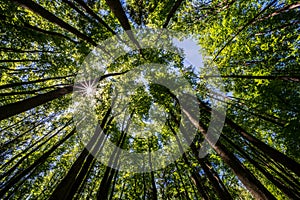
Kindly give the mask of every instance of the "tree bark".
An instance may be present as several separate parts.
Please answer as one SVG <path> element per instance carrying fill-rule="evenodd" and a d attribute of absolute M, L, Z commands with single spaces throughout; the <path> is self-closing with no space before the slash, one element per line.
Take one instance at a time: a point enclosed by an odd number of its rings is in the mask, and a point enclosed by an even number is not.
<path fill-rule="evenodd" d="M 18 135 L 13 139 L 7 142 L 2 145 L 1 145 L 0 150 L 1 154 L 0 152 L 1 155 L 5 149 L 7 149 L 11 148 L 11 145 L 16 144 L 14 145 L 18 144 L 19 140 L 21 140 L 21 138 L 31 131 L 32 131 L 42 124 L 43 124 L 51 120 L 54 116 L 53 115 L 51 116 L 45 117 L 44 119 L 39 122 L 38 122 L 31 128 L 21 134 Z"/>
<path fill-rule="evenodd" d="M 257 22 L 265 20 L 280 14 L 284 12 L 292 10 L 297 8 L 300 7 L 300 3 L 298 2 L 288 5 L 286 5 L 286 6 L 280 9 L 276 10 L 276 11 L 261 18 L 257 19 Z"/>
<path fill-rule="evenodd" d="M 225 199 L 230 200 L 232 199 L 230 194 L 227 190 L 225 186 L 222 184 L 223 187 L 221 187 L 221 185 L 218 180 L 214 177 L 210 170 L 207 166 L 205 162 L 201 159 L 199 158 L 197 152 L 196 147 L 192 142 L 191 147 L 195 157 L 198 161 L 208 178 L 212 184 L 213 187 L 216 191 L 220 199 Z M 194 176 L 194 180 L 198 190 L 201 196 L 205 199 L 209 199 L 209 198 L 208 194 L 204 193 L 206 192 L 201 190 L 203 190 L 202 184 L 198 181 L 202 179 L 200 179 L 199 174 L 193 171 L 192 174 Z M 187 158 L 185 153 L 183 150 L 182 145 L 175 131 L 171 125 L 169 121 L 167 122 L 170 128 L 173 134 L 176 138 L 176 140 L 180 149 L 180 151 L 183 155 L 182 156 L 184 160 L 187 165 L 190 165 L 188 158 Z"/>
<path fill-rule="evenodd" d="M 154 173 L 152 169 L 152 161 L 151 154 L 150 145 L 149 147 L 149 163 L 151 171 L 150 173 L 151 177 L 152 193 L 152 200 L 157 200 L 158 198 L 157 190 L 156 186 Z"/>
<path fill-rule="evenodd" d="M 26 29 L 32 30 L 36 32 L 40 32 L 39 33 L 48 35 L 54 37 L 58 37 L 63 38 L 75 44 L 76 44 L 80 43 L 60 33 L 55 32 L 42 29 L 36 26 L 33 26 L 27 23 L 24 23 L 24 26 Z M 20 29 L 24 28 L 22 27 L 15 27 Z"/>
<path fill-rule="evenodd" d="M 10 52 L 26 53 L 62 53 L 60 52 L 51 51 L 45 50 L 26 50 L 11 48 L 4 47 L 0 47 L 0 49 L 1 51 Z"/>
<path fill-rule="evenodd" d="M 0 60 L 0 63 L 11 62 L 38 62 L 39 60 L 24 59 L 20 60 L 13 60 L 9 59 L 7 60 Z"/>
<path fill-rule="evenodd" d="M 97 192 L 97 200 L 107 200 L 109 196 L 108 197 L 109 190 L 111 186 L 112 180 L 117 171 L 118 170 L 114 168 L 117 168 L 119 164 L 120 149 L 117 148 L 117 147 L 121 148 L 123 145 L 125 141 L 128 129 L 130 125 L 130 120 L 131 120 L 134 113 L 134 111 L 132 111 L 128 122 L 125 128 L 125 130 L 122 130 L 120 134 L 121 134 L 120 137 L 117 142 L 116 146 L 111 154 L 106 170 L 100 184 L 99 188 Z"/>
<path fill-rule="evenodd" d="M 245 109 L 240 106 L 237 106 L 236 103 L 229 103 L 221 99 L 214 97 L 214 95 L 207 95 L 210 97 L 218 101 L 222 102 L 226 104 L 230 104 L 232 106 L 237 108 L 238 109 L 250 114 L 266 121 L 270 122 L 279 126 L 284 127 L 285 123 L 280 120 L 280 119 L 273 116 L 270 116 L 270 115 L 267 117 L 261 114 L 255 113 Z M 251 110 L 253 110 L 252 108 Z"/>

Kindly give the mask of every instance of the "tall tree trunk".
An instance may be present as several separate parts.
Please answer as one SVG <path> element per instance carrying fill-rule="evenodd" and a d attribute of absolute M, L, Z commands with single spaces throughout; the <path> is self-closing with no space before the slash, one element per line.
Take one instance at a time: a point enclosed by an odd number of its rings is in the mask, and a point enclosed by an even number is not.
<path fill-rule="evenodd" d="M 119 200 L 120 200 L 124 199 L 122 198 L 125 188 L 125 181 L 122 186 L 121 193 L 119 197 Z"/>
<path fill-rule="evenodd" d="M 197 189 L 201 197 L 205 200 L 210 200 L 209 194 L 208 194 L 206 190 L 203 186 L 201 179 L 198 173 L 194 172 L 192 172 L 192 176 L 193 180 L 195 183 Z"/>
<path fill-rule="evenodd" d="M 231 168 L 234 173 L 245 186 L 253 196 L 254 198 L 267 200 L 276 199 L 256 178 L 248 169 L 244 167 L 240 161 L 236 158 L 234 154 L 229 151 L 228 150 L 225 146 L 218 141 L 216 144 L 212 143 L 211 138 L 207 137 L 207 133 L 204 125 L 198 120 L 197 120 L 191 116 L 183 107 L 183 112 L 189 119 L 193 124 L 203 135 L 208 142 L 217 153 L 227 165 Z"/>
<path fill-rule="evenodd" d="M 300 199 L 300 195 L 297 191 L 293 191 L 293 189 L 289 187 L 288 187 L 284 184 L 278 179 L 270 173 L 267 171 L 261 166 L 245 152 L 239 146 L 235 144 L 224 135 L 222 135 L 222 139 L 223 138 L 232 146 L 241 153 L 241 155 L 245 158 L 257 169 L 270 181 L 285 194 L 291 199 Z"/>
<path fill-rule="evenodd" d="M 67 200 L 69 199 L 73 199 L 73 198 L 77 192 L 79 192 L 81 184 L 83 187 L 84 185 L 89 173 L 89 171 L 94 165 L 96 160 L 93 155 L 88 155 L 86 159 L 81 169 L 80 168 L 80 172 L 77 176 L 76 179 L 73 183 L 71 189 L 70 187 L 70 191 L 66 194 L 61 195 L 61 196 L 65 195 Z"/>
<path fill-rule="evenodd" d="M 152 200 L 157 200 L 158 196 L 157 198 L 158 193 L 157 195 L 157 190 L 156 186 L 154 173 L 152 169 L 152 161 L 151 154 L 150 145 L 149 148 L 149 163 L 151 171 L 150 173 L 151 177 L 152 193 Z"/>
<path fill-rule="evenodd" d="M 255 137 L 246 132 L 244 129 L 237 124 L 235 123 L 231 120 L 227 118 L 225 122 L 238 132 L 242 137 L 246 139 L 256 147 L 269 156 L 277 162 L 282 164 L 282 165 L 286 167 L 296 174 L 296 175 L 300 177 L 300 173 L 299 168 L 300 170 L 300 164 L 295 161 L 277 150 L 269 146 Z"/>
<path fill-rule="evenodd" d="M 16 26 L 17 29 L 21 29 L 25 28 L 30 30 L 34 30 L 32 31 L 47 35 L 54 37 L 59 37 L 67 40 L 75 44 L 76 44 L 80 43 L 76 41 L 67 36 L 57 32 L 45 30 L 40 28 L 36 26 L 33 26 L 27 23 L 23 23 L 24 25 L 24 27 L 20 27 Z"/>
<path fill-rule="evenodd" d="M 0 129 L 0 133 L 17 125 L 17 124 L 21 124 L 19 123 L 23 122 L 31 116 L 32 115 L 26 115 L 24 118 L 10 125 L 6 125 L 8 126 L 2 128 L 1 126 Z M 17 129 L 23 125 L 21 125 L 16 128 Z"/>
<path fill-rule="evenodd" d="M 36 96 L 31 98 L 26 99 L 21 101 L 6 105 L 0 107 L 1 112 L 0 115 L 0 121 L 15 115 L 31 109 L 46 103 L 63 96 L 73 91 L 73 86 L 68 86 L 61 88 L 42 94 Z"/>
<path fill-rule="evenodd" d="M 280 14 L 284 12 L 286 12 L 297 8 L 300 7 L 300 3 L 298 2 L 294 3 L 293 3 L 289 5 L 287 5 L 284 7 L 274 11 L 273 13 L 269 14 L 266 16 L 264 16 L 256 21 L 257 22 L 265 20 Z"/>
<path fill-rule="evenodd" d="M 144 171 L 142 175 L 143 179 L 143 200 L 146 200 L 146 196 L 147 192 L 146 183 L 145 173 Z M 144 160 L 143 161 L 144 163 Z"/>
<path fill-rule="evenodd" d="M 1 112 L 0 115 L 0 121 L 2 120 L 31 109 L 58 98 L 70 93 L 73 91 L 73 86 L 69 85 L 52 91 L 51 91 L 44 94 L 41 94 L 31 98 L 26 99 L 21 101 L 6 105 L 0 107 Z M 118 73 L 114 73 L 106 74 L 100 77 L 98 81 L 101 81 L 109 77 L 114 76 L 121 75 L 128 72 L 128 70 L 123 72 Z"/>
<path fill-rule="evenodd" d="M 272 171 L 277 174 L 280 179 L 285 182 L 285 185 L 289 185 L 296 191 L 300 191 L 300 184 L 299 179 L 298 179 L 293 176 L 283 167 L 267 156 L 266 156 L 261 152 L 251 146 L 250 147 L 252 151 L 251 153 L 253 158 L 255 158 L 260 162 L 268 169 Z"/>
<path fill-rule="evenodd" d="M 84 178 L 86 173 L 87 173 L 86 169 L 90 168 L 95 158 L 94 157 L 95 154 L 93 154 L 87 149 L 85 147 L 79 156 L 73 164 L 67 174 L 60 182 L 57 186 L 53 193 L 51 195 L 50 199 L 53 200 L 66 200 L 72 198 L 75 194 L 79 187 Z M 104 134 L 100 134 L 106 124 L 110 123 L 112 119 L 112 117 L 109 121 L 108 118 L 111 113 L 111 109 L 109 109 L 106 113 L 100 125 L 98 124 L 97 126 L 94 134 L 87 145 L 88 146 L 92 146 L 92 151 L 97 154 L 99 150 L 99 148 L 104 138 Z M 74 192 L 75 189 L 75 193 Z"/>
<path fill-rule="evenodd" d="M 62 2 L 66 3 L 68 5 L 78 13 L 85 18 L 91 23 L 92 23 L 96 22 L 88 16 L 81 10 L 72 2 L 68 0 L 62 0 Z"/>
<path fill-rule="evenodd" d="M 62 20 L 38 4 L 31 0 L 12 0 L 15 2 L 31 10 L 35 13 L 41 16 L 51 22 L 56 24 L 62 28 L 72 33 L 78 37 L 86 41 L 94 46 L 97 46 L 97 44 L 89 37 L 79 31 L 78 30 Z"/>
<path fill-rule="evenodd" d="M 205 161 L 205 163 L 211 171 L 214 177 L 221 187 L 223 191 L 223 194 L 227 196 L 227 198 L 233 199 L 232 198 L 230 194 L 225 185 L 217 173 L 213 168 L 213 166 L 209 162 L 205 160 L 204 163 Z"/>
<path fill-rule="evenodd" d="M 109 167 L 112 165 L 106 167 L 106 170 L 103 177 L 102 178 L 97 194 L 97 199 L 100 200 L 107 200 L 108 198 L 109 189 L 110 189 L 112 181 L 113 176 L 116 174 L 117 170 L 113 168 Z M 118 166 L 117 165 L 119 157 L 119 151 L 116 147 L 111 155 L 109 163 L 113 163 L 114 166 Z M 122 146 L 124 142 L 126 137 L 126 133 L 123 131 L 117 143 L 117 147 L 121 147 Z"/>
<path fill-rule="evenodd" d="M 0 156 L 6 148 L 7 149 L 11 148 L 12 145 L 15 145 L 19 143 L 19 142 L 22 138 L 24 136 L 29 133 L 35 129 L 39 126 L 45 123 L 50 121 L 54 116 L 53 115 L 49 117 L 46 117 L 42 120 L 40 122 L 36 122 L 33 127 L 27 130 L 21 134 L 20 134 L 13 139 L 1 145 L 0 150 L 1 154 L 0 152 Z"/>
<path fill-rule="evenodd" d="M 229 193 L 225 187 L 224 189 L 218 180 L 214 175 L 212 172 L 212 171 L 208 166 L 206 162 L 198 157 L 197 154 L 195 155 L 205 173 L 212 184 L 217 193 L 221 200 L 226 199 L 230 200 L 232 199 L 230 194 Z"/>
<path fill-rule="evenodd" d="M 21 59 L 17 60 L 8 59 L 6 60 L 0 60 L 0 63 L 4 63 L 9 62 L 9 63 L 14 62 L 14 63 L 21 62 L 38 62 L 39 60 L 26 59 L 22 59 L 21 61 Z"/>
<path fill-rule="evenodd" d="M 113 13 L 119 21 L 124 30 L 127 31 L 126 33 L 130 39 L 137 47 L 137 48 L 141 50 L 141 46 L 140 45 L 136 39 L 133 33 L 133 32 L 127 30 L 131 30 L 131 27 L 129 21 L 127 17 L 119 0 L 106 0 L 107 5 L 108 5 Z"/>
<path fill-rule="evenodd" d="M 282 127 L 284 127 L 285 123 L 286 122 L 282 122 L 280 119 L 273 116 L 268 116 L 268 117 L 258 113 L 255 113 L 251 111 L 245 109 L 240 106 L 237 106 L 236 103 L 230 103 L 218 98 L 217 98 L 213 95 L 208 95 L 209 97 L 226 104 L 228 104 L 234 107 L 247 113 L 251 114 L 251 115 L 272 123 Z"/>
<path fill-rule="evenodd" d="M 31 145 L 21 152 L 9 160 L 10 161 L 6 163 L 3 165 L 8 165 L 12 162 L 17 158 L 23 154 L 25 154 L 24 156 L 19 159 L 17 163 L 8 170 L 3 173 L 0 175 L 0 179 L 11 174 L 12 173 L 20 166 L 22 162 L 26 159 L 33 153 L 39 149 L 39 148 L 45 144 L 54 137 L 58 135 L 61 131 L 69 125 L 70 125 L 70 121 L 63 126 L 63 127 L 58 130 L 52 135 L 44 141 L 42 142 L 41 141 L 46 137 L 56 130 L 57 129 L 54 129 L 50 131 L 46 134 L 39 140 Z M 30 152 L 26 153 L 31 148 L 37 144 L 39 143 L 40 141 L 41 143 L 31 150 Z"/>
<path fill-rule="evenodd" d="M 181 183 L 183 188 L 184 188 L 184 192 L 187 200 L 191 200 L 190 199 L 189 195 L 186 189 L 186 186 L 183 180 L 181 173 L 178 173 L 179 177 Z M 177 171 L 180 172 L 180 170 L 176 161 L 174 163 Z"/>
<path fill-rule="evenodd" d="M 204 161 L 198 157 L 196 146 L 193 144 L 191 144 L 191 148 L 193 152 L 195 157 L 198 161 L 208 178 L 212 184 L 217 193 L 221 200 L 222 199 L 228 199 L 228 200 L 232 199 L 230 194 L 227 190 L 226 187 L 222 187 L 213 175 L 208 167 Z M 175 137 L 179 147 L 180 151 L 183 155 L 182 156 L 184 160 L 187 165 L 190 165 L 189 161 L 184 151 L 181 143 L 175 131 L 171 125 L 169 121 L 168 122 L 169 128 L 170 128 L 172 132 Z M 209 198 L 209 196 L 204 192 L 206 191 L 199 191 L 200 187 L 203 190 L 202 184 L 198 182 L 201 180 L 198 173 L 195 173 L 193 170 L 192 174 L 194 178 L 196 185 L 197 183 L 197 188 L 201 196 L 205 199 Z"/>
<path fill-rule="evenodd" d="M 81 179 L 81 178 L 78 177 L 75 184 L 76 185 L 72 187 L 78 188 L 78 191 L 77 189 L 76 194 L 71 188 L 71 193 L 75 193 L 70 195 L 71 196 L 72 196 L 74 200 L 80 199 L 80 195 L 81 195 L 87 182 L 88 178 L 92 171 L 95 166 L 96 160 L 94 159 L 90 166 L 86 171 L 88 172 L 86 173 L 85 173 L 83 178 L 82 179 L 82 182 L 79 182 L 78 179 Z M 85 168 L 81 171 L 83 171 L 87 168 L 83 167 Z M 77 185 L 78 183 L 78 186 L 76 186 Z"/>
<path fill-rule="evenodd" d="M 100 184 L 99 188 L 97 192 L 97 200 L 107 200 L 110 187 L 111 187 L 112 180 L 117 171 L 117 170 L 113 168 L 113 167 L 117 168 L 120 163 L 119 164 L 119 159 L 121 151 L 120 149 L 124 144 L 129 126 L 130 126 L 131 120 L 134 113 L 134 111 L 132 111 L 131 115 L 130 113 L 129 121 L 128 121 L 124 130 L 122 130 L 120 137 L 117 142 L 116 146 L 111 154 L 106 170 Z"/>
<path fill-rule="evenodd" d="M 110 194 L 109 200 L 113 200 L 113 196 L 116 184 L 118 176 L 119 171 L 118 170 L 115 174 L 112 187 Z"/>
<path fill-rule="evenodd" d="M 66 135 L 63 139 L 58 142 L 53 146 L 46 152 L 40 157 L 32 164 L 17 175 L 12 178 L 7 182 L 4 185 L 2 189 L 1 187 L 0 193 L 0 197 L 3 197 L 6 193 L 12 186 L 16 184 L 21 180 L 29 173 L 35 168 L 45 162 L 50 155 L 62 144 L 72 136 L 76 131 L 75 127 L 70 133 Z"/>
<path fill-rule="evenodd" d="M 11 96 L 17 95 L 30 94 L 37 94 L 37 92 L 38 92 L 50 89 L 56 89 L 58 87 L 65 86 L 69 84 L 63 84 L 65 85 L 58 84 L 60 85 L 55 85 L 47 87 L 39 88 L 40 89 L 26 91 L 16 92 L 0 93 L 0 97 Z"/>
<path fill-rule="evenodd" d="M 269 146 L 255 137 L 251 135 L 247 132 L 240 126 L 232 121 L 231 119 L 227 118 L 226 117 L 225 122 L 226 123 L 240 134 L 243 138 L 247 140 L 251 143 L 256 147 L 269 156 L 277 162 L 282 164 L 282 165 L 286 167 L 296 174 L 296 175 L 300 177 L 300 173 L 299 168 L 300 170 L 300 164 L 295 161 L 277 150 Z M 202 108 L 205 108 L 206 111 L 211 112 L 211 109 L 204 103 L 200 101 L 199 102 Z"/>
<path fill-rule="evenodd" d="M 62 53 L 60 52 L 45 50 L 26 50 L 13 48 L 5 47 L 0 47 L 0 51 L 9 52 L 25 53 Z"/>

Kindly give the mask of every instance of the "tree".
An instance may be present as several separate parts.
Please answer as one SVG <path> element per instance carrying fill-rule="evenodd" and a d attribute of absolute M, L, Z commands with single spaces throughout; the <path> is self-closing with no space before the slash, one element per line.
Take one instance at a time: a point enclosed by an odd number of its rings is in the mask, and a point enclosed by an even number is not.
<path fill-rule="evenodd" d="M 299 115 L 300 111 L 299 64 L 299 2 L 293 0 L 271 1 L 219 1 L 186 1 L 154 0 L 144 1 L 94 0 L 56 1 L 15 0 L 7 2 L 0 0 L 0 64 L 0 104 L 1 170 L 0 198 L 7 199 L 151 199 L 300 199 Z M 148 42 L 132 29 L 158 28 L 198 35 L 196 39 L 200 46 L 205 68 L 200 72 L 195 71 L 193 65 L 188 66 L 185 54 L 177 48 L 173 40 L 162 34 L 152 40 L 165 39 L 173 52 L 163 49 L 141 49 L 142 44 Z M 98 53 L 109 59 L 112 51 L 118 52 L 121 45 L 136 49 L 116 59 L 103 71 L 89 71 L 96 77 L 80 82 L 85 75 L 80 67 L 94 47 L 98 46 Z M 79 111 L 84 111 L 94 105 L 96 125 L 84 145 L 80 136 L 80 125 L 89 123 L 89 115 L 77 115 L 69 105 L 75 94 L 84 98 Z M 161 66 L 155 75 L 155 80 L 166 82 L 179 74 L 190 84 L 195 96 L 189 95 L 190 90 L 180 96 L 175 92 L 184 90 L 184 83 L 176 78 L 172 86 L 176 91 L 158 83 L 141 81 L 154 75 L 143 70 L 155 71 L 155 66 L 148 63 L 155 63 Z M 216 121 L 225 118 L 222 134 L 215 144 L 208 133 L 212 113 L 216 114 Z M 171 154 L 167 155 L 174 162 L 160 161 L 164 168 L 156 169 L 158 164 L 154 153 L 162 149 L 181 154 L 178 158 Z M 210 81 L 224 81 L 225 95 L 207 89 Z M 124 157 L 123 150 L 143 155 L 137 159 L 141 165 L 134 166 Z M 205 139 L 212 146 L 206 157 L 200 158 L 199 153 Z M 116 35 L 116 45 L 97 46 L 100 42 Z M 227 105 L 226 116 L 214 108 L 216 101 L 218 105 Z M 142 174 L 119 170 L 127 164 L 128 169 L 139 168 Z M 215 66 L 219 71 L 221 76 L 204 71 Z M 92 86 L 97 85 L 98 92 L 88 91 L 85 86 Z M 108 155 L 106 164 L 96 158 L 101 155 Z M 96 104 L 88 103 L 92 94 Z M 171 149 L 170 143 L 177 145 L 178 149 Z M 183 106 L 179 97 L 186 99 Z M 190 141 L 187 147 L 182 141 Z M 192 130 L 196 135 L 191 138 Z M 122 83 L 120 87 L 114 83 Z M 108 144 L 115 147 L 107 148 Z"/>

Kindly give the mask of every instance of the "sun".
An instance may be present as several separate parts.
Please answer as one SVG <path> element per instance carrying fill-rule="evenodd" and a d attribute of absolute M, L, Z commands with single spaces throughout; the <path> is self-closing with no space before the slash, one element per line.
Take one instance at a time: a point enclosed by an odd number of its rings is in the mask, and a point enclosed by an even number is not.
<path fill-rule="evenodd" d="M 83 81 L 79 83 L 74 86 L 75 92 L 83 96 L 89 97 L 93 97 L 96 93 L 96 91 L 98 79 L 94 79 L 94 80 Z"/>

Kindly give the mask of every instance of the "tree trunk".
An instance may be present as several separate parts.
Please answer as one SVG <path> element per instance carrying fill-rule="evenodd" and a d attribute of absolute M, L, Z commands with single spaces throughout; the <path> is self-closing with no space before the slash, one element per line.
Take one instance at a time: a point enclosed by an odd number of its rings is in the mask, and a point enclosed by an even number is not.
<path fill-rule="evenodd" d="M 36 26 L 31 26 L 31 25 L 27 23 L 23 23 L 25 28 L 30 30 L 34 30 L 32 31 L 47 35 L 54 37 L 59 37 L 67 40 L 75 44 L 76 44 L 80 43 L 60 33 L 55 32 L 42 29 Z M 15 27 L 18 29 L 22 29 L 24 27 Z"/>
<path fill-rule="evenodd" d="M 114 177 L 112 188 L 110 194 L 109 200 L 113 200 L 113 196 L 115 188 L 115 187 L 117 180 L 119 171 L 117 171 Z"/>
<path fill-rule="evenodd" d="M 62 20 L 38 4 L 31 0 L 12 0 L 15 2 L 31 10 L 35 13 L 41 16 L 51 22 L 56 24 L 62 28 L 72 33 L 78 37 L 86 41 L 94 46 L 97 46 L 97 43 L 96 43 L 89 37 L 79 31 L 78 30 Z"/>
<path fill-rule="evenodd" d="M 204 162 L 204 161 L 199 158 L 197 152 L 196 148 L 194 144 L 193 145 L 192 143 L 191 148 L 195 156 L 208 178 L 212 184 L 217 193 L 221 200 L 222 199 L 228 199 L 228 200 L 232 199 L 230 194 L 225 187 L 223 189 L 219 184 L 219 183 L 212 174 L 209 169 Z M 193 171 L 190 173 L 192 173 L 195 183 L 200 194 L 204 199 L 209 199 L 208 193 L 207 195 L 205 192 L 206 191 L 202 191 L 203 189 L 202 184 L 198 181 L 202 179 L 199 177 L 199 174 Z M 169 121 L 168 122 L 169 128 L 170 128 L 172 132 L 175 137 L 177 142 L 180 149 L 180 152 L 183 153 L 182 157 L 187 165 L 190 165 L 188 158 L 187 158 L 185 153 L 183 150 L 182 145 L 175 131 L 171 125 Z"/>
<path fill-rule="evenodd" d="M 120 149 L 117 148 L 117 147 L 121 148 L 123 145 L 125 141 L 128 129 L 130 125 L 130 118 L 131 120 L 134 113 L 134 111 L 132 111 L 128 122 L 124 130 L 120 133 L 121 135 L 117 142 L 116 146 L 111 154 L 106 170 L 100 184 L 99 188 L 97 192 L 97 200 L 107 200 L 108 198 L 109 189 L 110 189 L 113 177 L 116 174 L 117 170 L 111 167 L 117 167 L 119 164 Z"/>
<path fill-rule="evenodd" d="M 232 146 L 241 153 L 242 157 L 243 156 L 257 169 L 270 181 L 285 194 L 291 199 L 300 199 L 300 194 L 296 191 L 295 191 L 291 188 L 288 187 L 284 184 L 278 179 L 267 171 L 262 167 L 245 152 L 237 145 L 235 144 L 231 141 L 224 135 L 222 135 L 222 139 L 223 138 Z"/>
<path fill-rule="evenodd" d="M 230 119 L 226 117 L 225 122 L 226 123 L 239 133 L 243 138 L 247 140 L 251 143 L 256 147 L 269 156 L 277 162 L 280 163 L 292 171 L 298 176 L 300 177 L 300 173 L 299 168 L 300 170 L 300 164 L 299 164 L 295 161 L 277 150 L 269 146 L 255 137 L 246 132 L 242 127 L 235 123 Z M 201 106 L 201 107 L 205 109 L 206 111 L 211 112 L 211 110 L 207 105 L 200 101 L 199 102 Z"/>
<path fill-rule="evenodd" d="M 131 30 L 131 27 L 129 21 L 127 17 L 119 0 L 106 0 L 107 5 L 108 5 L 113 13 L 119 21 L 124 30 L 128 32 L 125 33 L 127 34 L 130 39 L 137 47 L 137 48 L 141 50 L 141 46 L 140 45 L 134 36 L 134 34 L 130 31 L 127 30 Z"/>
<path fill-rule="evenodd" d="M 245 109 L 240 106 L 238 106 L 234 103 L 229 103 L 225 101 L 218 98 L 214 97 L 214 95 L 208 95 L 209 97 L 221 102 L 225 103 L 226 104 L 230 104 L 232 106 L 237 108 L 238 109 L 250 114 L 266 121 L 270 122 L 279 126 L 284 127 L 285 123 L 281 121 L 279 120 L 281 119 L 271 116 L 266 117 L 266 116 L 256 113 L 250 111 Z"/>
<path fill-rule="evenodd" d="M 106 167 L 106 170 L 103 177 L 102 178 L 97 194 L 97 199 L 100 200 L 107 200 L 108 198 L 109 189 L 110 189 L 113 176 L 116 174 L 116 169 L 110 167 L 111 165 Z M 113 163 L 114 166 L 117 166 L 117 164 L 119 156 L 119 152 L 116 147 L 111 155 L 109 163 Z M 126 135 L 127 134 L 123 131 L 117 143 L 117 147 L 121 147 L 121 146 L 124 142 Z"/>
<path fill-rule="evenodd" d="M 13 60 L 10 59 L 6 60 L 0 60 L 0 64 L 1 63 L 11 62 L 9 63 L 13 62 L 38 62 L 39 60 L 26 59 L 18 60 Z"/>
<path fill-rule="evenodd" d="M 2 120 L 31 109 L 46 103 L 63 96 L 72 92 L 74 88 L 70 85 L 69 85 L 62 88 L 59 88 L 55 90 L 29 98 L 21 101 L 6 105 L 0 107 L 1 112 L 0 115 L 0 121 Z M 98 81 L 102 81 L 106 78 L 113 76 L 121 75 L 128 72 L 128 70 L 123 72 L 118 73 L 114 73 L 106 74 L 100 77 Z"/>
<path fill-rule="evenodd" d="M 66 176 L 61 180 L 54 191 L 51 195 L 50 200 L 66 200 L 72 198 L 75 194 L 83 179 L 87 171 L 82 169 L 88 169 L 91 165 L 93 162 L 95 158 L 94 157 L 95 154 L 93 154 L 87 149 L 85 147 L 79 156 L 73 164 L 71 168 L 68 172 Z M 92 146 L 92 151 L 97 154 L 97 152 L 104 138 L 104 134 L 100 134 L 100 127 L 103 131 L 105 125 L 111 122 L 112 118 L 110 119 L 108 123 L 107 123 L 109 115 L 111 114 L 111 109 L 109 109 L 106 113 L 100 125 L 98 124 L 94 134 L 87 145 L 88 146 Z"/>
<path fill-rule="evenodd" d="M 71 93 L 73 90 L 73 86 L 67 86 L 62 88 L 61 88 L 42 94 L 36 96 L 31 98 L 26 99 L 21 101 L 6 105 L 0 107 L 1 112 L 0 115 L 0 121 L 2 120 L 23 112 L 29 110 L 46 103 L 63 96 L 66 94 Z"/>
<path fill-rule="evenodd" d="M 205 173 L 212 184 L 220 199 L 228 200 L 232 200 L 231 196 L 227 190 L 227 189 L 222 187 L 222 186 L 219 182 L 219 181 L 214 175 L 211 170 L 208 166 L 206 162 L 198 157 L 197 156 L 197 154 L 195 154 L 200 164 Z"/>
<path fill-rule="evenodd" d="M 24 136 L 31 131 L 35 129 L 39 126 L 45 123 L 50 121 L 54 116 L 52 114 L 52 116 L 44 118 L 44 119 L 39 122 L 35 123 L 33 127 L 28 130 L 17 136 L 13 139 L 7 142 L 2 145 L 1 145 L 0 150 L 1 154 L 0 152 L 0 156 L 6 148 L 7 149 L 11 148 L 11 145 L 16 144 L 18 144 L 22 137 Z"/>
<path fill-rule="evenodd" d="M 183 113 L 185 113 L 189 119 L 193 124 L 203 135 L 208 142 L 217 153 L 227 165 L 231 168 L 234 173 L 249 191 L 253 196 L 255 198 L 260 199 L 264 199 L 268 200 L 272 199 L 276 199 L 256 178 L 248 169 L 244 167 L 240 161 L 234 156 L 234 154 L 227 150 L 227 148 L 223 145 L 219 141 L 215 144 L 211 142 L 211 138 L 207 137 L 207 133 L 205 128 L 203 124 L 198 120 L 194 119 L 185 109 L 183 109 Z"/>
<path fill-rule="evenodd" d="M 257 22 L 265 20 L 280 14 L 284 12 L 292 10 L 297 8 L 300 7 L 300 3 L 298 2 L 291 4 L 284 7 L 280 9 L 279 9 L 272 13 L 257 20 Z"/>
<path fill-rule="evenodd" d="M 180 6 L 183 1 L 184 0 L 177 0 L 174 4 L 167 16 L 167 17 L 164 24 L 163 23 L 163 28 L 166 28 L 168 25 L 172 17 L 173 17 L 177 10 Z"/>
<path fill-rule="evenodd" d="M 35 168 L 45 162 L 50 155 L 62 144 L 73 135 L 76 131 L 75 127 L 74 129 L 61 140 L 53 146 L 46 152 L 40 157 L 32 164 L 27 168 L 4 184 L 3 188 L 1 188 L 0 193 L 0 197 L 3 197 L 6 193 L 12 186 L 16 184 Z"/>
<path fill-rule="evenodd" d="M 183 180 L 181 173 L 179 173 L 178 173 L 180 181 L 182 184 L 183 189 L 184 187 L 184 191 L 186 198 L 186 199 L 190 200 L 190 198 L 186 189 L 186 186 Z M 174 163 L 176 167 L 176 170 L 179 172 L 180 172 L 177 162 L 175 161 Z"/>
<path fill-rule="evenodd" d="M 158 199 L 157 194 L 158 196 L 157 191 L 157 190 L 156 186 L 154 173 L 152 169 L 152 164 L 151 155 L 151 151 L 149 151 L 149 163 L 151 170 L 150 174 L 151 176 L 152 192 L 152 200 L 156 200 Z"/>
<path fill-rule="evenodd" d="M 205 200 L 210 200 L 209 194 L 208 194 L 206 190 L 203 186 L 202 182 L 198 173 L 194 172 L 192 172 L 192 176 L 194 183 L 195 181 L 194 185 L 195 184 L 198 191 L 201 197 Z"/>
<path fill-rule="evenodd" d="M 67 123 L 55 133 L 49 137 L 49 138 L 42 142 L 41 142 L 45 137 L 49 136 L 51 133 L 55 131 L 55 129 L 52 130 L 46 134 L 39 140 L 31 145 L 21 152 L 9 160 L 10 161 L 4 164 L 5 166 L 10 164 L 12 162 L 17 158 L 23 154 L 25 154 L 24 156 L 19 159 L 17 163 L 8 170 L 3 173 L 0 175 L 0 179 L 11 174 L 12 173 L 20 166 L 22 162 L 26 159 L 33 153 L 38 150 L 41 146 L 45 144 L 54 137 L 58 135 L 61 131 L 69 125 L 70 125 L 70 121 Z M 31 148 L 37 144 L 39 143 L 40 141 L 41 143 L 31 150 L 30 152 L 26 153 Z"/>

